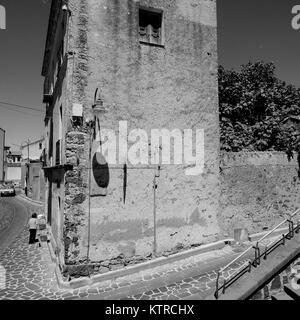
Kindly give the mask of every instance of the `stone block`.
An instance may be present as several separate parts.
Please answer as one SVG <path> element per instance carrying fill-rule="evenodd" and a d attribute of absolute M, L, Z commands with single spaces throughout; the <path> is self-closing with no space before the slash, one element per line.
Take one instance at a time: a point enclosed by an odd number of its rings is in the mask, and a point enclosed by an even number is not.
<path fill-rule="evenodd" d="M 249 234 L 247 229 L 245 228 L 238 228 L 234 230 L 234 238 L 236 242 L 244 242 L 249 240 Z"/>
<path fill-rule="evenodd" d="M 280 275 L 277 275 L 273 280 L 271 283 L 271 290 L 277 290 L 282 288 L 282 284 L 281 280 Z"/>

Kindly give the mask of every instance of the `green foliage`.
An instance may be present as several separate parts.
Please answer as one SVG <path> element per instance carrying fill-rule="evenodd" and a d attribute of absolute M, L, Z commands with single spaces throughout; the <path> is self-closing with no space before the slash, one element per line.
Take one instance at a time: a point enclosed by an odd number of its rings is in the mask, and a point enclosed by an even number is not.
<path fill-rule="evenodd" d="M 293 126 L 286 126 L 281 122 L 290 115 L 300 116 L 300 110 L 299 106 L 300 98 L 300 90 L 278 79 L 275 74 L 275 65 L 272 63 L 265 63 L 260 61 L 255 63 L 249 63 L 242 66 L 240 71 L 226 70 L 221 66 L 219 68 L 219 101 L 221 136 L 221 149 L 227 151 L 233 151 L 235 152 L 244 150 L 251 151 L 285 151 L 289 157 L 293 157 L 293 151 L 298 151 L 298 133 Z"/>

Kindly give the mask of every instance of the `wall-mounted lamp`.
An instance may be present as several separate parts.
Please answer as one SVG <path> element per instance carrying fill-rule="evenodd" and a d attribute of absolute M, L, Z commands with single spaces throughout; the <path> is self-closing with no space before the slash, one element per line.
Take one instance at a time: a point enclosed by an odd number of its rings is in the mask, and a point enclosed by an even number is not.
<path fill-rule="evenodd" d="M 67 3 L 65 1 L 64 4 L 62 6 L 62 10 L 64 13 L 68 13 L 70 17 L 71 15 L 71 10 L 69 8 Z"/>
<path fill-rule="evenodd" d="M 104 107 L 104 103 L 101 96 L 100 91 L 100 90 L 98 87 L 95 92 L 94 98 L 94 102 L 92 107 L 95 114 L 99 112 L 105 111 Z"/>

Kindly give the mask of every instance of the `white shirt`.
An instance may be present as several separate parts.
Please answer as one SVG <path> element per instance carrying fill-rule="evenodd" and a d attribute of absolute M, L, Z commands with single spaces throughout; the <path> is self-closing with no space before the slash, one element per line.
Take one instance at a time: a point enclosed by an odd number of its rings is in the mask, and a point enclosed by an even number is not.
<path fill-rule="evenodd" d="M 37 219 L 35 218 L 30 218 L 29 221 L 28 226 L 29 224 L 29 229 L 37 229 Z"/>

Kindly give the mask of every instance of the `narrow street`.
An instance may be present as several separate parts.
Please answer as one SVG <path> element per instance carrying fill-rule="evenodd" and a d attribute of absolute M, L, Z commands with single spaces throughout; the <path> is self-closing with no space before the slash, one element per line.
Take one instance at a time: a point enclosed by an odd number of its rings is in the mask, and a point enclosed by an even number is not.
<path fill-rule="evenodd" d="M 29 214 L 37 208 L 27 208 L 26 205 L 16 198 L 0 198 L 0 210 L 2 211 L 4 207 L 11 210 L 6 210 L 7 214 L 14 215 L 11 224 L 1 230 L 0 237 L 0 262 L 6 271 L 6 289 L 0 291 L 0 299 L 18 300 L 37 299 L 43 299 L 50 298 L 51 294 L 54 299 L 56 297 L 52 294 L 57 291 L 57 289 L 53 266 L 51 266 L 51 260 L 47 259 L 48 255 L 48 250 L 45 245 L 41 248 L 30 247 L 28 244 L 28 232 L 26 227 Z"/>
<path fill-rule="evenodd" d="M 22 231 L 24 227 L 27 222 L 28 217 L 25 209 L 23 205 L 19 202 L 14 199 L 16 198 L 0 198 L 0 218 L 1 222 L 0 227 L 0 254 L 8 247 L 11 242 L 15 240 L 16 235 L 18 235 Z"/>
<path fill-rule="evenodd" d="M 40 208 L 26 203 L 17 198 L 0 198 L 0 211 L 4 213 L 4 208 L 10 208 L 10 214 L 14 215 L 12 222 L 8 227 L 1 231 L 0 239 L 6 238 L 6 242 L 1 242 L 0 264 L 6 269 L 6 289 L 0 291 L 0 300 L 55 300 L 74 299 L 79 300 L 83 299 L 96 300 L 110 299 L 153 300 L 170 300 L 203 299 L 213 292 L 216 278 L 216 270 L 231 259 L 233 253 L 229 248 L 211 253 L 203 253 L 188 263 L 173 265 L 168 268 L 162 269 L 156 268 L 137 276 L 129 276 L 73 290 L 63 290 L 58 287 L 55 274 L 55 266 L 51 259 L 47 244 L 43 243 L 41 248 L 34 247 L 28 245 L 28 234 L 26 223 L 29 215 L 33 212 L 39 212 Z M 235 265 L 237 269 L 243 261 Z"/>

